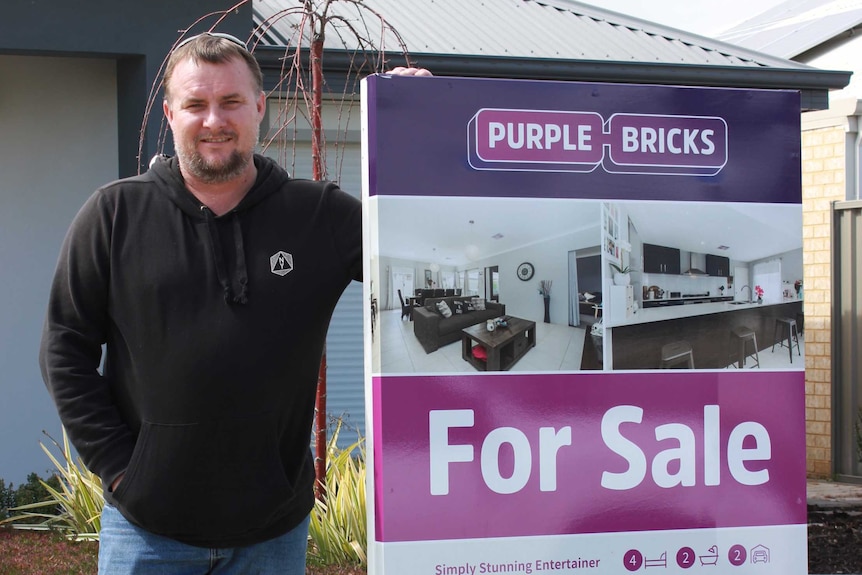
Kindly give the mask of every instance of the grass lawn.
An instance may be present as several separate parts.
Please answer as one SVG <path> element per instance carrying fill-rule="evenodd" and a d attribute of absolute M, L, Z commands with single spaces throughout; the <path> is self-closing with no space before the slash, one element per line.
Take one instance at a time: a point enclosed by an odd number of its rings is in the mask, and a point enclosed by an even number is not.
<path fill-rule="evenodd" d="M 98 544 L 93 542 L 72 543 L 57 533 L 24 531 L 8 529 L 0 529 L 0 575 L 30 575 L 37 574 L 54 575 L 94 575 L 97 571 L 97 554 Z"/>

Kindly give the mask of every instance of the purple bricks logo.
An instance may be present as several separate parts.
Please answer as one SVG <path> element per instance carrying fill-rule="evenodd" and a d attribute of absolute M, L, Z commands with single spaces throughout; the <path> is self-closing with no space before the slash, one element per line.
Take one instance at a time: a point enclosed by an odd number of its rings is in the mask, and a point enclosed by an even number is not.
<path fill-rule="evenodd" d="M 728 125 L 721 117 L 621 113 L 612 115 L 606 122 L 597 112 L 497 109 L 486 108 L 478 111 L 469 121 L 467 132 L 469 165 L 475 170 L 528 171 L 592 172 L 600 166 L 609 173 L 709 176 L 717 174 L 728 162 Z"/>

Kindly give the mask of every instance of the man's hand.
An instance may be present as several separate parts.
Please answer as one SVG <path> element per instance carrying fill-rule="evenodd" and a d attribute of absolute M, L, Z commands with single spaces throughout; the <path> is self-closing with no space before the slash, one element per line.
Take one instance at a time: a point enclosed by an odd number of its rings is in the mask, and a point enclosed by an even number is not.
<path fill-rule="evenodd" d="M 401 67 L 399 66 L 387 72 L 387 73 L 392 75 L 415 76 L 423 76 L 427 77 L 434 75 L 428 70 L 423 68 L 409 67 Z"/>
<path fill-rule="evenodd" d="M 121 473 L 112 483 L 110 489 L 111 493 L 115 492 L 121 482 L 123 478 L 125 473 Z"/>

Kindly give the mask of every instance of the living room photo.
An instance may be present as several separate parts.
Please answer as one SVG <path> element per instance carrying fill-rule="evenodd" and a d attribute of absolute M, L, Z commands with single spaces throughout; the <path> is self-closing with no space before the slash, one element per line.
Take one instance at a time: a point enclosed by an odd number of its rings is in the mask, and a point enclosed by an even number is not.
<path fill-rule="evenodd" d="M 371 254 L 370 295 L 372 303 L 372 373 L 468 373 L 480 371 L 575 371 L 602 368 L 601 337 L 591 336 L 591 327 L 602 319 L 601 203 L 593 200 L 550 199 L 375 196 L 369 201 L 370 239 L 366 245 Z"/>

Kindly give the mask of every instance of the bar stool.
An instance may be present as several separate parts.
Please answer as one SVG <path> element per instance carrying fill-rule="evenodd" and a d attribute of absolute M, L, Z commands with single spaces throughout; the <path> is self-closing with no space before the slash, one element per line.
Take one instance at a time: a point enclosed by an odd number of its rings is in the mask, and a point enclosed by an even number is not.
<path fill-rule="evenodd" d="M 780 347 L 788 347 L 788 349 L 791 365 L 792 363 L 792 353 L 793 343 L 795 342 L 797 350 L 799 356 L 801 356 L 801 351 L 799 345 L 797 324 L 795 319 L 785 317 L 781 318 L 777 318 L 774 329 L 772 350 L 774 353 L 774 346 L 777 340 Z M 786 338 L 787 343 L 784 342 Z"/>
<path fill-rule="evenodd" d="M 693 352 L 690 344 L 686 341 L 677 341 L 664 345 L 661 349 L 661 358 L 660 369 L 670 368 L 679 364 L 685 363 L 689 369 L 694 369 Z"/>
<path fill-rule="evenodd" d="M 743 369 L 747 357 L 754 357 L 755 363 L 754 367 L 760 368 L 758 350 L 755 332 L 750 328 L 743 326 L 739 326 L 731 330 L 731 340 L 736 342 L 738 352 L 735 360 L 738 368 Z M 752 353 L 746 353 L 746 344 L 751 342 L 753 349 Z M 730 365 L 734 365 L 732 361 Z"/>

